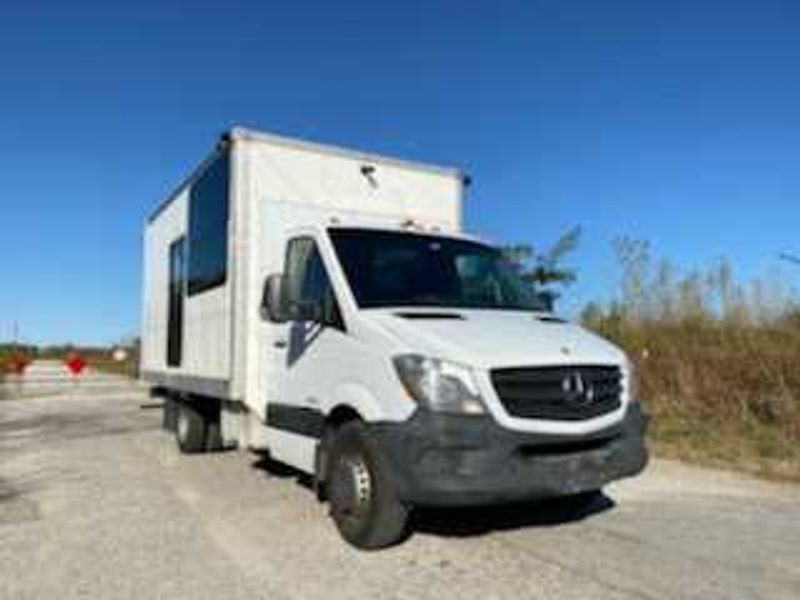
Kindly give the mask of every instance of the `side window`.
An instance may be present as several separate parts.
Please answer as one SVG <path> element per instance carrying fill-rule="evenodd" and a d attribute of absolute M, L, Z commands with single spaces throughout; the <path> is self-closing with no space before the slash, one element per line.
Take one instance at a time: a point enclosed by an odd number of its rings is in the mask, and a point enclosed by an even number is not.
<path fill-rule="evenodd" d="M 207 168 L 191 187 L 189 207 L 189 227 L 188 294 L 193 295 L 219 286 L 225 283 L 227 274 L 228 246 L 229 180 L 229 154 L 223 151 Z"/>
<path fill-rule="evenodd" d="M 313 239 L 304 237 L 292 239 L 289 243 L 287 250 L 285 270 L 286 300 L 291 303 L 300 301 L 313 302 L 321 306 L 324 324 L 344 330 L 344 324 L 336 298 L 321 256 Z"/>
<path fill-rule="evenodd" d="M 169 245 L 168 315 L 167 338 L 167 366 L 180 367 L 182 360 L 184 309 L 184 293 L 186 272 L 185 257 L 185 238 L 181 237 Z"/>

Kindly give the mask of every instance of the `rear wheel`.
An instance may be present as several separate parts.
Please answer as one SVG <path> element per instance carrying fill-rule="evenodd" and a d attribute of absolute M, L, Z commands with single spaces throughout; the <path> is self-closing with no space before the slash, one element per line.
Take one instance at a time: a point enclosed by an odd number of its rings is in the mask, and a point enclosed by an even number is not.
<path fill-rule="evenodd" d="M 163 396 L 162 421 L 162 426 L 164 430 L 174 432 L 176 431 L 177 425 L 179 406 L 178 402 L 168 393 Z"/>
<path fill-rule="evenodd" d="M 333 433 L 328 461 L 326 489 L 332 516 L 341 534 L 350 544 L 363 549 L 377 549 L 392 545 L 402 540 L 406 531 L 408 511 L 399 499 L 384 458 L 362 422 L 355 421 L 344 424 Z"/>
<path fill-rule="evenodd" d="M 206 421 L 200 411 L 194 406 L 188 402 L 180 403 L 178 411 L 176 434 L 178 445 L 181 451 L 188 454 L 203 452 L 206 448 Z"/>
<path fill-rule="evenodd" d="M 219 419 L 212 419 L 206 422 L 205 450 L 208 452 L 217 452 L 223 450 L 223 441 L 221 433 L 221 427 Z"/>

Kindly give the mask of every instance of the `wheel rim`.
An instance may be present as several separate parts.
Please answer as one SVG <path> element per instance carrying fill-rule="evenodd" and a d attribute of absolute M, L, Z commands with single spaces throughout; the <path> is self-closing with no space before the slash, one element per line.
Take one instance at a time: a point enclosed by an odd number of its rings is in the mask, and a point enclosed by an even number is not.
<path fill-rule="evenodd" d="M 364 460 L 357 456 L 344 456 L 337 463 L 332 483 L 331 496 L 331 504 L 334 515 L 346 521 L 356 522 L 361 520 L 366 514 L 372 498 L 372 482 L 369 470 Z"/>

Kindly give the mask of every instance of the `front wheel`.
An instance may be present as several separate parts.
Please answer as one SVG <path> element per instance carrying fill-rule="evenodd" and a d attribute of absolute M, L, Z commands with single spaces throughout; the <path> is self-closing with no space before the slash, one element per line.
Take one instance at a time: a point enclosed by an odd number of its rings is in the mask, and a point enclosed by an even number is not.
<path fill-rule="evenodd" d="M 362 422 L 354 421 L 344 424 L 333 433 L 331 444 L 326 488 L 332 516 L 342 537 L 351 544 L 362 549 L 376 549 L 390 546 L 402 540 L 406 531 L 408 511 L 399 499 L 390 472 L 382 454 Z"/>

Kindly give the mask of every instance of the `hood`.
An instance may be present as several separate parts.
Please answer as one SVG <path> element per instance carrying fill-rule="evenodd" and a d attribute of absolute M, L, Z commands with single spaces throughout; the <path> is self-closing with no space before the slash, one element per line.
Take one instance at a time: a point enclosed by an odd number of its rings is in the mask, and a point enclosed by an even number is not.
<path fill-rule="evenodd" d="M 625 354 L 611 343 L 577 325 L 543 314 L 518 311 L 432 309 L 397 309 L 368 309 L 362 313 L 404 348 L 404 352 L 423 354 L 485 369 L 519 366 L 558 364 L 624 364 Z"/>

